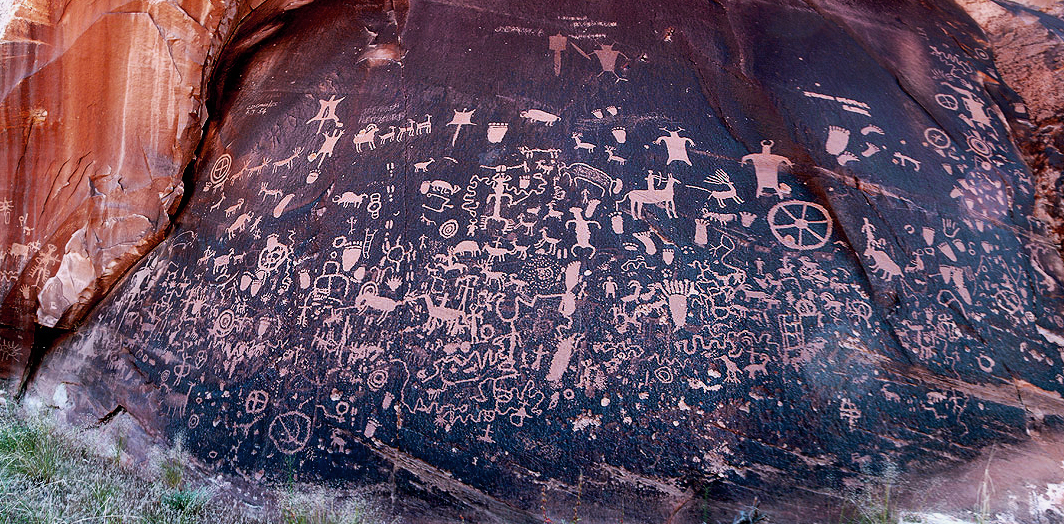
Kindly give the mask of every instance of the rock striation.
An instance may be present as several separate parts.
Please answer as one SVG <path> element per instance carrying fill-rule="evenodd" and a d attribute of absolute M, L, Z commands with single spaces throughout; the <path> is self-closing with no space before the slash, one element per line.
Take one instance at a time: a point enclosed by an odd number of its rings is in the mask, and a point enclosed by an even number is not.
<path fill-rule="evenodd" d="M 19 357 L 8 361 L 25 362 L 33 337 L 33 324 L 70 329 L 124 271 L 161 240 L 183 196 L 182 174 L 200 140 L 205 117 L 203 92 L 207 74 L 236 18 L 250 9 L 239 2 L 183 1 L 80 1 L 64 3 L 29 0 L 16 3 L 6 15 L 0 47 L 0 148 L 3 167 L 0 171 L 0 276 L 0 321 L 5 327 L 6 353 Z"/>
<path fill-rule="evenodd" d="M 821 521 L 842 493 L 872 477 L 901 473 L 916 487 L 971 470 L 991 447 L 1002 464 L 1038 463 L 1017 486 L 1032 485 L 1029 498 L 1003 492 L 996 501 L 1019 522 L 1046 518 L 1058 471 L 1064 398 L 1064 265 L 1045 196 L 1011 133 L 1031 120 L 1027 107 L 1001 77 L 980 27 L 952 1 L 853 4 L 836 0 L 684 2 L 607 0 L 561 5 L 523 1 L 319 2 L 262 6 L 246 14 L 216 61 L 208 125 L 188 180 L 187 202 L 163 242 L 134 266 L 75 332 L 46 355 L 29 393 L 79 421 L 123 407 L 151 432 L 188 438 L 205 465 L 253 481 L 290 476 L 390 486 L 415 521 L 538 522 L 574 516 L 589 522 L 696 522 L 728 518 L 757 497 L 780 521 Z M 78 225 L 55 251 L 57 268 L 30 297 L 48 323 L 48 289 L 77 289 L 99 275 L 86 245 L 115 244 Z M 151 223 L 157 232 L 180 186 L 176 184 Z M 972 496 L 956 486 L 942 498 L 964 504 Z"/>
<path fill-rule="evenodd" d="M 69 4 L 30 2 L 18 3 L 0 44 L 3 65 L 0 83 L 0 123 L 4 150 L 0 204 L 3 282 L 0 288 L 4 324 L 24 329 L 33 323 L 68 327 L 87 305 L 100 297 L 110 283 L 161 239 L 182 196 L 181 174 L 199 140 L 201 123 L 201 74 L 210 52 L 212 31 L 223 18 L 222 5 L 203 2 L 77 2 Z"/>

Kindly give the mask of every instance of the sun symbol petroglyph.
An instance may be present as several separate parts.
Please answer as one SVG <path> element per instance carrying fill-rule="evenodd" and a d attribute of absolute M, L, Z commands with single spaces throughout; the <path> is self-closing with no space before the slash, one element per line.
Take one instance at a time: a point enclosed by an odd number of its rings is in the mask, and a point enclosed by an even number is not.
<path fill-rule="evenodd" d="M 19 355 L 20 351 L 20 346 L 14 341 L 3 339 L 5 340 L 0 340 L 0 362 L 16 359 Z"/>
<path fill-rule="evenodd" d="M 205 188 L 208 191 L 219 187 L 226 181 L 231 169 L 232 161 L 232 156 L 228 154 L 222 154 L 216 161 L 211 170 L 209 181 Z"/>

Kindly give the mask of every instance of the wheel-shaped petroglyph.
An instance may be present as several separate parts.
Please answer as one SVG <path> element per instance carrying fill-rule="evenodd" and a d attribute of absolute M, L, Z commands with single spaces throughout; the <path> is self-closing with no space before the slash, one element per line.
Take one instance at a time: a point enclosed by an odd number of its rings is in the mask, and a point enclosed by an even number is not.
<path fill-rule="evenodd" d="M 936 128 L 927 128 L 924 132 L 924 137 L 928 144 L 937 149 L 947 149 L 951 146 L 952 142 L 948 135 L 943 130 Z"/>
<path fill-rule="evenodd" d="M 217 336 L 222 337 L 228 336 L 232 331 L 235 325 L 236 320 L 235 313 L 229 308 L 218 313 L 214 321 L 214 327 L 213 331 Z"/>
<path fill-rule="evenodd" d="M 819 204 L 794 200 L 789 200 L 777 204 L 770 209 L 767 219 L 773 235 L 786 247 L 798 250 L 809 250 L 818 248 L 826 244 L 831 235 L 833 226 L 830 216 L 825 208 Z"/>
<path fill-rule="evenodd" d="M 310 436 L 311 418 L 304 414 L 296 411 L 291 411 L 278 416 L 269 424 L 268 433 L 270 439 L 281 452 L 289 455 L 299 452 L 305 447 Z"/>
<path fill-rule="evenodd" d="M 227 154 L 223 154 L 215 163 L 210 173 L 209 183 L 207 184 L 208 188 L 221 186 L 226 181 L 231 169 L 232 159 L 231 155 Z"/>
<path fill-rule="evenodd" d="M 263 412 L 267 407 L 269 396 L 267 392 L 262 390 L 252 390 L 245 399 L 245 411 L 249 414 L 257 414 Z"/>

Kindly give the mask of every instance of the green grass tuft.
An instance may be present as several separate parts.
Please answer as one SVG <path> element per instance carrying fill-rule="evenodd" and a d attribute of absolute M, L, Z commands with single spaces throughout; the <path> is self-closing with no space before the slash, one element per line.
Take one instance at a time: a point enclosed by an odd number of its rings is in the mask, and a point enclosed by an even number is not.
<path fill-rule="evenodd" d="M 0 524 L 73 524 L 105 522 L 111 524 L 231 524 L 256 523 L 329 524 L 375 524 L 389 521 L 360 497 L 344 498 L 320 488 L 312 492 L 297 491 L 293 483 L 280 493 L 262 489 L 269 499 L 276 500 L 281 509 L 268 512 L 262 507 L 251 513 L 247 507 L 215 495 L 215 491 L 196 478 L 188 455 L 180 443 L 163 452 L 146 467 L 143 462 L 124 466 L 122 458 L 127 443 L 122 436 L 106 437 L 116 442 L 102 441 L 102 432 L 78 431 L 60 426 L 44 416 L 29 416 L 4 398 L 0 390 Z"/>

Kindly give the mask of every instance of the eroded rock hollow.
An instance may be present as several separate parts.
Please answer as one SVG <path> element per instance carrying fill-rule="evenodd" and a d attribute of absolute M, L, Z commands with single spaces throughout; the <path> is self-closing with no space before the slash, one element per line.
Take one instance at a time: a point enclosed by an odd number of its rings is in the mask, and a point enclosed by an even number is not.
<path fill-rule="evenodd" d="M 285 476 L 387 484 L 434 509 L 421 519 L 537 521 L 582 507 L 588 521 L 662 522 L 722 518 L 755 498 L 794 521 L 821 519 L 834 497 L 863 475 L 897 469 L 919 480 L 963 468 L 991 447 L 1020 455 L 1058 433 L 1064 411 L 1062 265 L 1059 241 L 1036 209 L 1036 182 L 1013 140 L 1013 128 L 1029 121 L 1024 102 L 1002 81 L 980 28 L 953 2 L 651 2 L 620 0 L 557 4 L 518 0 L 417 1 L 405 4 L 320 0 L 302 6 L 250 11 L 217 60 L 210 120 L 188 181 L 187 203 L 166 238 L 125 276 L 76 331 L 46 355 L 30 392 L 74 414 L 99 414 L 121 405 L 151 431 L 187 438 L 199 461 L 254 481 Z M 1034 483 L 1060 474 L 1048 460 L 1026 471 Z"/>

